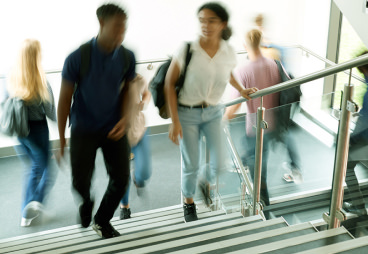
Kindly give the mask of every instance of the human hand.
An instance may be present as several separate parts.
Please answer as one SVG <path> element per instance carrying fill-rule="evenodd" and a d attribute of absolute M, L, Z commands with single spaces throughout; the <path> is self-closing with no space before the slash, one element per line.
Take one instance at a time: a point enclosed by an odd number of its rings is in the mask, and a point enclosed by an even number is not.
<path fill-rule="evenodd" d="M 240 92 L 241 96 L 249 100 L 251 100 L 251 97 L 250 99 L 249 95 L 256 92 L 257 90 L 258 92 L 258 88 L 254 87 L 253 88 L 245 89 L 244 89 Z"/>
<path fill-rule="evenodd" d="M 169 136 L 170 140 L 177 145 L 179 145 L 179 135 L 181 139 L 183 137 L 182 128 L 180 122 L 173 122 L 170 127 L 169 132 Z"/>
<path fill-rule="evenodd" d="M 108 138 L 112 140 L 116 141 L 120 139 L 125 135 L 126 131 L 126 127 L 127 123 L 126 118 L 123 118 L 119 120 L 119 121 L 108 134 L 107 137 Z"/>
<path fill-rule="evenodd" d="M 59 166 L 61 163 L 61 161 L 64 156 L 64 150 L 66 145 L 66 141 L 65 137 L 60 137 L 60 141 L 59 139 L 60 144 L 60 148 L 58 152 L 56 153 L 55 154 L 55 158 Z"/>

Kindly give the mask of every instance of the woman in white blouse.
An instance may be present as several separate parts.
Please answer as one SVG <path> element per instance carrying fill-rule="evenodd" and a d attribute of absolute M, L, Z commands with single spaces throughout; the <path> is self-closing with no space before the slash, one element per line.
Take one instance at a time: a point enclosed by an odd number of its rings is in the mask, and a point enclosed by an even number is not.
<path fill-rule="evenodd" d="M 223 108 L 219 103 L 228 82 L 245 98 L 250 99 L 248 95 L 256 91 L 257 88 L 243 89 L 233 77 L 232 71 L 236 64 L 236 55 L 231 46 L 226 41 L 231 37 L 231 31 L 228 25 L 229 16 L 225 8 L 217 3 L 207 3 L 199 8 L 198 14 L 201 30 L 199 39 L 191 43 L 192 56 L 187 69 L 184 85 L 178 97 L 174 87 L 185 64 L 186 46 L 185 43 L 174 57 L 168 71 L 165 86 L 165 93 L 172 121 L 168 137 L 176 144 L 180 144 L 182 159 L 182 191 L 184 198 L 184 218 L 186 222 L 197 220 L 196 210 L 193 198 L 195 193 L 198 172 L 200 167 L 200 136 L 205 135 L 210 154 L 210 161 L 211 171 L 206 180 L 201 180 L 199 184 L 207 206 L 210 202 L 208 185 L 213 181 L 215 174 L 225 167 L 224 163 L 226 155 L 222 143 L 222 124 Z"/>

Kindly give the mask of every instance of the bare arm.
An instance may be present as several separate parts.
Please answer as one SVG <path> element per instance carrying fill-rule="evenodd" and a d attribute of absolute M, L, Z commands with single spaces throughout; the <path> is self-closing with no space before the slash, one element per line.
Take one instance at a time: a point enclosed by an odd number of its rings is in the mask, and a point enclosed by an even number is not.
<path fill-rule="evenodd" d="M 180 73 L 180 69 L 178 63 L 174 60 L 173 60 L 168 70 L 165 81 L 165 88 L 164 88 L 166 103 L 167 103 L 168 111 L 170 115 L 172 120 L 172 124 L 169 131 L 169 137 L 175 144 L 179 144 L 178 136 L 183 137 L 182 132 L 181 125 L 179 121 L 177 106 L 178 103 L 175 89 L 175 85 L 177 81 L 179 78 Z"/>
<path fill-rule="evenodd" d="M 60 152 L 62 157 L 64 153 L 65 141 L 65 131 L 67 119 L 70 113 L 70 110 L 72 98 L 74 91 L 74 83 L 71 82 L 65 79 L 62 79 L 62 80 L 59 99 L 57 111 L 58 128 L 59 132 L 60 144 Z"/>
<path fill-rule="evenodd" d="M 129 122 L 130 117 L 131 101 L 131 96 L 129 96 L 130 90 L 131 80 L 127 80 L 121 91 L 122 100 L 121 109 L 121 117 L 119 121 L 108 134 L 108 138 L 113 140 L 116 141 L 123 137 L 125 134 L 127 130 Z"/>
<path fill-rule="evenodd" d="M 229 83 L 237 90 L 238 90 L 241 96 L 249 100 L 251 99 L 249 96 L 249 94 L 251 94 L 259 90 L 256 88 L 244 89 L 238 82 L 234 77 L 232 73 L 231 74 Z M 240 108 L 241 104 L 241 103 L 234 105 L 229 107 L 226 109 L 224 117 L 228 119 L 233 119 L 235 116 L 235 112 Z"/>
<path fill-rule="evenodd" d="M 180 73 L 180 69 L 178 64 L 177 64 L 175 60 L 173 60 L 170 65 L 166 76 L 164 92 L 165 92 L 165 97 L 170 115 L 173 123 L 175 123 L 179 122 L 178 114 L 177 109 L 177 97 L 175 87 L 175 85 L 179 78 Z"/>
<path fill-rule="evenodd" d="M 148 87 L 146 87 L 142 95 L 142 100 L 140 104 L 140 110 L 143 110 L 145 105 L 147 105 L 149 102 L 151 98 L 151 93 L 148 89 Z"/>
<path fill-rule="evenodd" d="M 229 83 L 237 90 L 238 90 L 241 96 L 249 100 L 252 99 L 249 96 L 249 94 L 251 94 L 259 90 L 258 89 L 258 88 L 253 87 L 255 88 L 244 89 L 238 82 L 234 77 L 232 73 L 231 74 Z"/>
<path fill-rule="evenodd" d="M 239 108 L 240 108 L 241 104 L 241 103 L 234 105 L 226 108 L 225 115 L 224 113 L 224 118 L 229 119 L 229 120 L 234 118 L 235 116 L 235 111 L 236 113 Z"/>

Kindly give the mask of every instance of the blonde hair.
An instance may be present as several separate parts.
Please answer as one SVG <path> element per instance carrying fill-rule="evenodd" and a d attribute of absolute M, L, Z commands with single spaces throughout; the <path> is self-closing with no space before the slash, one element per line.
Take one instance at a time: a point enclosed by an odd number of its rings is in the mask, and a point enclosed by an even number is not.
<path fill-rule="evenodd" d="M 16 64 L 11 74 L 10 81 L 8 88 L 9 92 L 11 96 L 20 98 L 26 102 L 38 100 L 43 101 L 49 100 L 49 95 L 47 85 L 46 76 L 44 71 L 41 65 L 41 46 L 39 40 L 30 39 L 26 39 L 22 44 Z"/>
<path fill-rule="evenodd" d="M 261 43 L 262 37 L 262 32 L 260 30 L 256 29 L 251 29 L 246 35 L 246 40 L 247 46 L 253 49 L 255 49 L 259 48 Z"/>

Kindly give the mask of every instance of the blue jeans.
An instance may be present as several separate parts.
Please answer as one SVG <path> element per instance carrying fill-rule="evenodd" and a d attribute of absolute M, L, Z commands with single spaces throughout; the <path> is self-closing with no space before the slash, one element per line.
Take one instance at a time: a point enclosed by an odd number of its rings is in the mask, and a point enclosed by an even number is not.
<path fill-rule="evenodd" d="M 150 143 L 148 135 L 147 130 L 143 137 L 136 146 L 131 148 L 133 153 L 135 157 L 134 159 L 135 167 L 134 174 L 134 178 L 136 185 L 140 187 L 144 187 L 146 181 L 151 177 L 152 171 L 151 154 L 151 150 Z M 129 185 L 122 199 L 121 200 L 121 204 L 125 206 L 129 204 L 129 193 L 130 187 Z"/>
<path fill-rule="evenodd" d="M 18 139 L 24 152 L 29 158 L 31 162 L 31 167 L 26 174 L 24 197 L 22 207 L 22 211 L 29 202 L 34 201 L 43 202 L 46 193 L 52 182 L 52 178 L 48 166 L 50 156 L 49 149 L 49 132 L 46 120 L 42 121 L 30 121 L 30 134 L 26 137 L 19 137 Z"/>
<path fill-rule="evenodd" d="M 207 146 L 209 150 L 210 158 L 210 170 L 206 175 L 206 182 L 213 183 L 218 172 L 225 168 L 226 151 L 224 142 L 224 134 L 222 120 L 223 114 L 223 110 L 222 106 L 211 106 L 207 108 L 187 108 L 178 106 L 178 113 L 183 133 L 183 137 L 180 141 L 180 147 L 182 159 L 182 192 L 185 198 L 193 198 L 195 193 L 198 175 L 200 167 L 201 156 L 200 141 L 203 134 L 206 138 Z"/>

